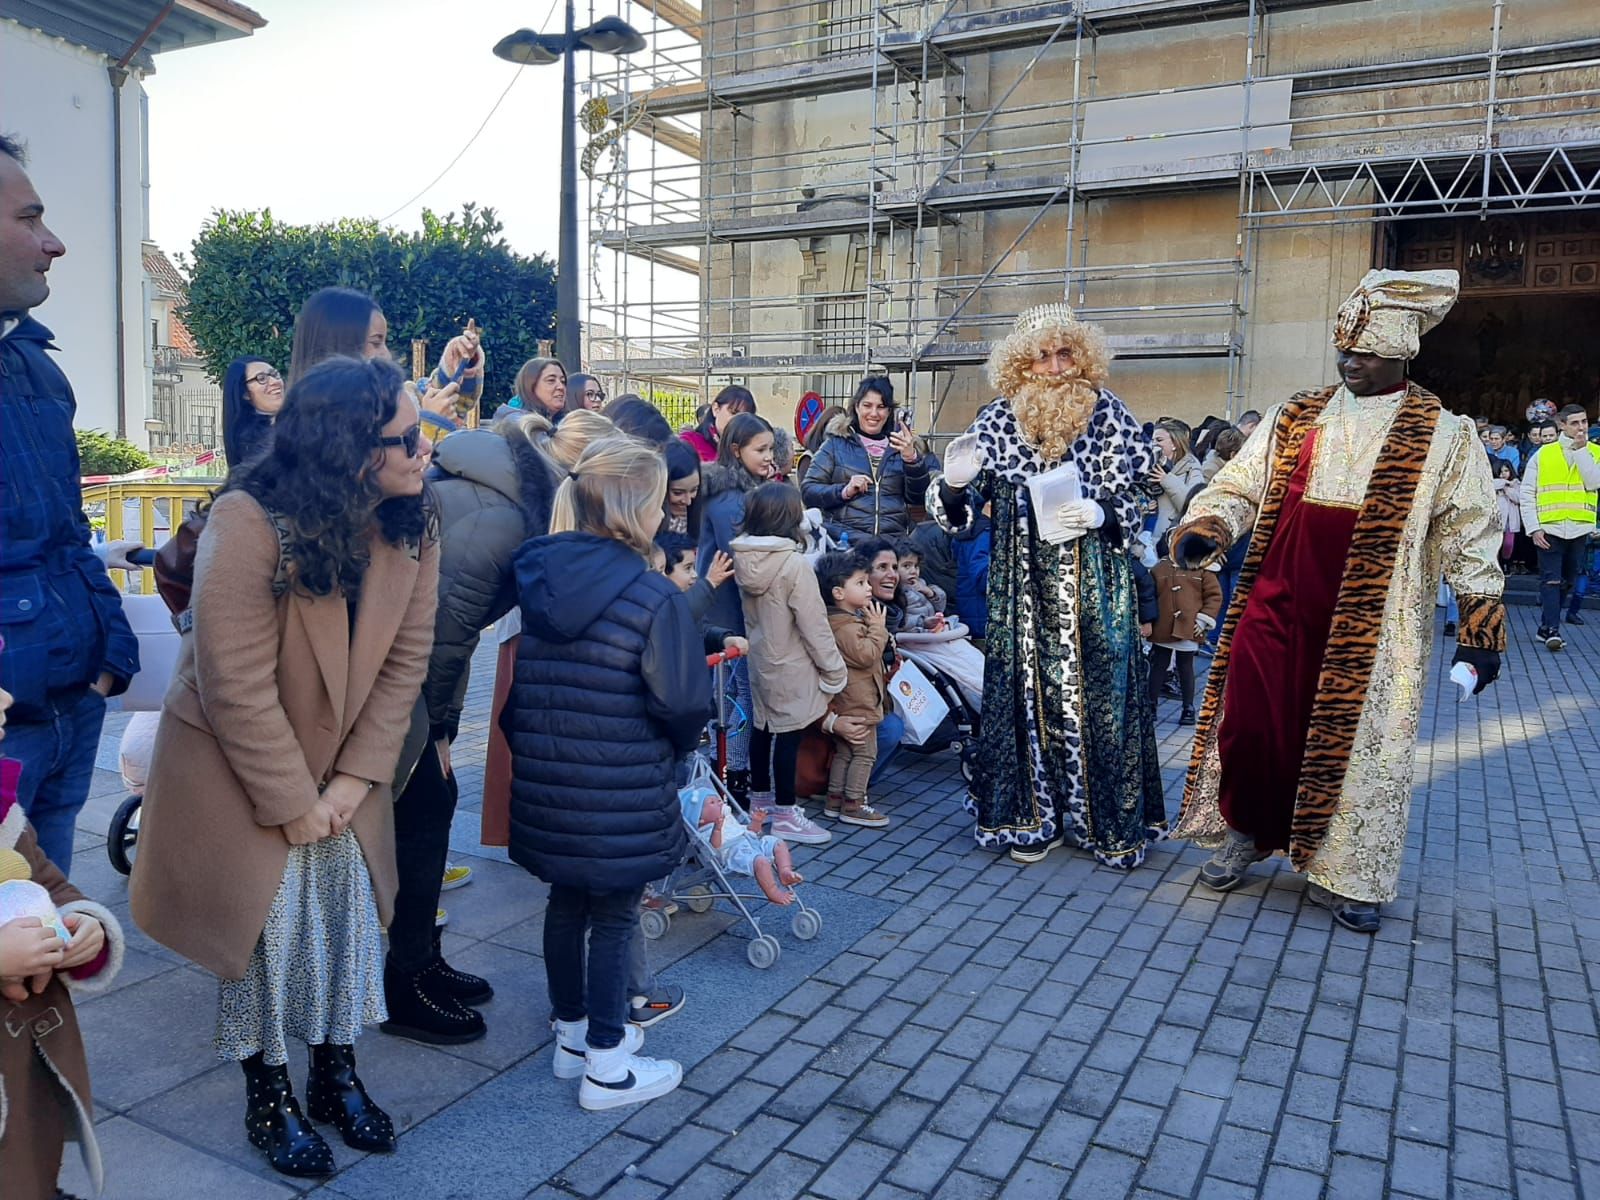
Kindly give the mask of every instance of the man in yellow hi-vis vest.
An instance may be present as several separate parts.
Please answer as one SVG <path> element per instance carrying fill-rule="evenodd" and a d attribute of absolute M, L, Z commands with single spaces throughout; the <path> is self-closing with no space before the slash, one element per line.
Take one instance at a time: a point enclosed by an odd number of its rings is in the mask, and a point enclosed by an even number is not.
<path fill-rule="evenodd" d="M 1600 448 L 1589 444 L 1587 412 L 1581 405 L 1571 404 L 1557 413 L 1558 440 L 1539 449 L 1529 462 L 1523 479 L 1521 505 L 1524 526 L 1538 551 L 1541 580 L 1542 619 L 1537 636 L 1552 652 L 1562 649 L 1564 642 L 1560 634 L 1560 615 L 1563 596 L 1574 588 L 1597 522 L 1597 503 L 1600 499 Z"/>

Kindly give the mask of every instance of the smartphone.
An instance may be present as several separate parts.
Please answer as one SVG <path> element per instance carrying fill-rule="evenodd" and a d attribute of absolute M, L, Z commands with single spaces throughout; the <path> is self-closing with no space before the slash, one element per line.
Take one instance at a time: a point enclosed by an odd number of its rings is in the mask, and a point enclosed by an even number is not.
<path fill-rule="evenodd" d="M 156 550 L 151 548 L 142 548 L 127 555 L 128 561 L 143 567 L 153 566 L 156 558 Z"/>

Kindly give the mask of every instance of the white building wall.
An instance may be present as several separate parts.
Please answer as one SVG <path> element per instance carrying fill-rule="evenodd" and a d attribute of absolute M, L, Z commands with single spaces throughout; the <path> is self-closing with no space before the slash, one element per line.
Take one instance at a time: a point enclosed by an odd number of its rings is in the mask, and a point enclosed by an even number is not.
<path fill-rule="evenodd" d="M 28 172 L 45 205 L 47 222 L 68 250 L 50 271 L 51 296 L 33 315 L 53 331 L 61 353 L 56 357 L 72 382 L 78 401 L 77 426 L 116 432 L 118 419 L 118 357 L 126 374 L 126 436 L 140 446 L 147 445 L 144 422 L 150 410 L 151 381 L 148 365 L 149 318 L 139 251 L 144 221 L 142 104 L 139 74 L 132 72 L 122 90 L 123 274 L 124 329 L 119 339 L 116 302 L 115 190 L 113 186 L 112 90 L 103 56 L 4 19 L 0 21 L 0 129 L 27 142 Z"/>

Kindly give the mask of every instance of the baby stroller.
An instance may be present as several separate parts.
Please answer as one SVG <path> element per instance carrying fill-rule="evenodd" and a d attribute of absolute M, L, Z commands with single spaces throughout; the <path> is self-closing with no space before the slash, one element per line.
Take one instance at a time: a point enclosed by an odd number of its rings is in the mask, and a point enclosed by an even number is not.
<path fill-rule="evenodd" d="M 754 935 L 746 951 L 750 963 L 758 969 L 768 969 L 777 961 L 782 949 L 776 937 L 762 930 L 759 920 L 747 902 L 767 899 L 759 893 L 739 893 L 711 850 L 691 827 L 689 859 L 656 888 L 656 894 L 701 915 L 711 909 L 718 900 L 730 901 Z M 689 773 L 684 787 L 704 787 L 713 790 L 724 805 L 744 823 L 750 815 L 738 805 L 720 779 L 726 756 L 725 689 L 723 675 L 727 662 L 739 656 L 737 650 L 709 656 L 708 665 L 716 671 L 715 689 L 719 710 L 708 730 L 708 747 L 689 756 Z M 789 929 L 798 940 L 814 939 L 822 929 L 822 915 L 808 906 L 797 889 Z M 658 940 L 669 931 L 671 919 L 666 909 L 646 908 L 640 914 L 640 930 L 647 939 Z"/>
<path fill-rule="evenodd" d="M 896 644 L 902 656 L 920 669 L 948 708 L 949 714 L 936 732 L 921 744 L 904 743 L 907 750 L 921 754 L 931 754 L 950 749 L 959 753 L 962 776 L 969 784 L 972 779 L 972 755 L 976 750 L 981 713 L 971 702 L 957 681 L 933 662 L 926 652 L 926 647 L 967 637 L 967 626 L 954 622 L 938 634 L 902 632 L 896 635 Z"/>
<path fill-rule="evenodd" d="M 129 793 L 114 812 L 107 833 L 106 851 L 112 867 L 123 875 L 130 874 L 136 851 L 141 807 L 163 700 L 174 671 L 181 641 L 165 602 L 157 595 L 125 594 L 122 608 L 139 643 L 141 669 L 121 698 L 121 710 L 134 713 L 123 731 L 119 747 L 119 769 Z"/>

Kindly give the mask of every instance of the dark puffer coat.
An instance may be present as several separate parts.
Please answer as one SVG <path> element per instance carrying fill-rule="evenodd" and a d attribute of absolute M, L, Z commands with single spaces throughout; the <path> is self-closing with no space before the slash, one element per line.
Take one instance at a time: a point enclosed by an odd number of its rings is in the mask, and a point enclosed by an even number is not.
<path fill-rule="evenodd" d="M 460 431 L 438 445 L 429 475 L 430 494 L 438 517 L 440 544 L 439 602 L 428 672 L 397 767 L 394 794 L 400 795 L 428 741 L 456 737 L 469 679 L 469 668 L 482 631 L 517 605 L 512 560 L 526 539 L 548 533 L 557 469 L 518 434 L 509 439 L 490 429 Z"/>
<path fill-rule="evenodd" d="M 675 761 L 696 745 L 712 712 L 710 678 L 689 601 L 664 576 L 647 570 L 642 557 L 617 540 L 571 531 L 532 540 L 517 553 L 515 571 L 523 623 L 512 690 L 501 721 L 513 758 L 510 851 L 513 861 L 550 883 L 603 891 L 631 889 L 668 875 L 688 850 L 675 785 Z"/>
<path fill-rule="evenodd" d="M 892 447 L 880 458 L 874 460 L 853 430 L 829 436 L 806 470 L 802 491 L 805 505 L 819 509 L 832 536 L 847 530 L 854 545 L 867 537 L 884 536 L 896 539 L 908 536 L 914 526 L 910 509 L 924 504 L 931 471 L 938 463 L 931 455 L 908 464 Z M 841 496 L 847 483 L 855 474 L 871 477 L 874 485 L 865 493 L 847 500 Z"/>
<path fill-rule="evenodd" d="M 732 556 L 731 542 L 741 533 L 746 497 L 764 481 L 742 468 L 711 464 L 702 469 L 702 484 L 705 495 L 697 563 L 699 574 L 704 578 L 714 555 L 719 551 Z M 743 636 L 746 630 L 739 589 L 730 582 L 715 590 L 703 620 Z"/>

